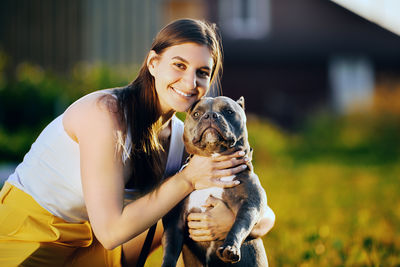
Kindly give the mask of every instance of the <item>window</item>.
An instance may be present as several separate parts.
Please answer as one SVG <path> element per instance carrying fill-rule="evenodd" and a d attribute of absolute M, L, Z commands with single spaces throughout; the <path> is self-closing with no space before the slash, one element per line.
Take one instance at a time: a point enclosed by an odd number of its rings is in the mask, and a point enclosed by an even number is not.
<path fill-rule="evenodd" d="M 373 92 L 375 84 L 373 67 L 371 62 L 368 58 L 353 56 L 355 57 L 341 56 L 336 56 L 331 59 L 329 63 L 329 78 L 333 101 L 334 108 L 339 113 L 347 113 L 350 111 L 366 109 L 370 108 L 372 102 Z"/>
<path fill-rule="evenodd" d="M 270 30 L 270 0 L 219 0 L 219 8 L 220 24 L 223 31 L 232 38 L 260 39 L 266 37 Z"/>

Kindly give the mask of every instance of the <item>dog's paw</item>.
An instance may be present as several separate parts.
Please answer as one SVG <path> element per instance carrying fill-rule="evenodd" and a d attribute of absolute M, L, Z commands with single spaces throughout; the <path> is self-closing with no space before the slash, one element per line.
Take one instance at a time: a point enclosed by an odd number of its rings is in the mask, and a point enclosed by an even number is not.
<path fill-rule="evenodd" d="M 231 263 L 235 263 L 239 261 L 240 261 L 240 247 L 238 247 L 234 245 L 223 245 L 217 249 L 217 255 L 222 261 Z"/>

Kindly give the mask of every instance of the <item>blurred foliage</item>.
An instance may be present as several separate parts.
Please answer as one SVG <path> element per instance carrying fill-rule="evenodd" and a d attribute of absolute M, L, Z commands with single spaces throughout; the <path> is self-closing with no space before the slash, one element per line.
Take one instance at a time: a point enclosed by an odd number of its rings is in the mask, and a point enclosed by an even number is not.
<path fill-rule="evenodd" d="M 288 149 L 288 153 L 298 161 L 314 161 L 329 160 L 337 162 L 352 164 L 381 164 L 394 163 L 400 159 L 400 140 L 400 117 L 393 114 L 370 113 L 356 113 L 341 117 L 328 114 L 323 114 L 315 115 L 306 121 L 296 137 L 292 141 L 291 145 Z"/>
<path fill-rule="evenodd" d="M 43 128 L 53 119 L 60 114 L 74 101 L 86 94 L 96 90 L 126 85 L 135 77 L 138 69 L 137 66 L 121 68 L 112 68 L 99 64 L 95 65 L 79 64 L 68 74 L 64 76 L 60 75 L 44 70 L 38 66 L 27 63 L 19 64 L 14 73 L 5 77 L 5 64 L 6 58 L 0 51 L 0 162 L 9 161 L 20 161 Z"/>

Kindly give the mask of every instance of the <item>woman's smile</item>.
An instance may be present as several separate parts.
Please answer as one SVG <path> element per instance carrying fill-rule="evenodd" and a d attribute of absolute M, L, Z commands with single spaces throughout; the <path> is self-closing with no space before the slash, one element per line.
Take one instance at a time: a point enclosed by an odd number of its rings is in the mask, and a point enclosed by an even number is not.
<path fill-rule="evenodd" d="M 195 95 L 195 94 L 188 93 L 184 93 L 184 92 L 175 88 L 171 86 L 170 87 L 173 91 L 181 96 L 186 97 L 191 97 Z"/>

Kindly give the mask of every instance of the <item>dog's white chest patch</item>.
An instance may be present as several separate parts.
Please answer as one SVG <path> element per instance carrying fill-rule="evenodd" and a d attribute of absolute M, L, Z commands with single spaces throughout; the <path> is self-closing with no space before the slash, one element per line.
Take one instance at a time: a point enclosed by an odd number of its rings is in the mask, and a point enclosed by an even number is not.
<path fill-rule="evenodd" d="M 206 204 L 206 201 L 210 195 L 216 198 L 222 199 L 223 188 L 216 187 L 212 187 L 210 188 L 198 190 L 193 191 L 189 196 L 189 203 L 187 208 L 189 212 L 192 208 L 200 208 L 203 213 L 206 209 L 207 208 L 202 206 Z"/>

